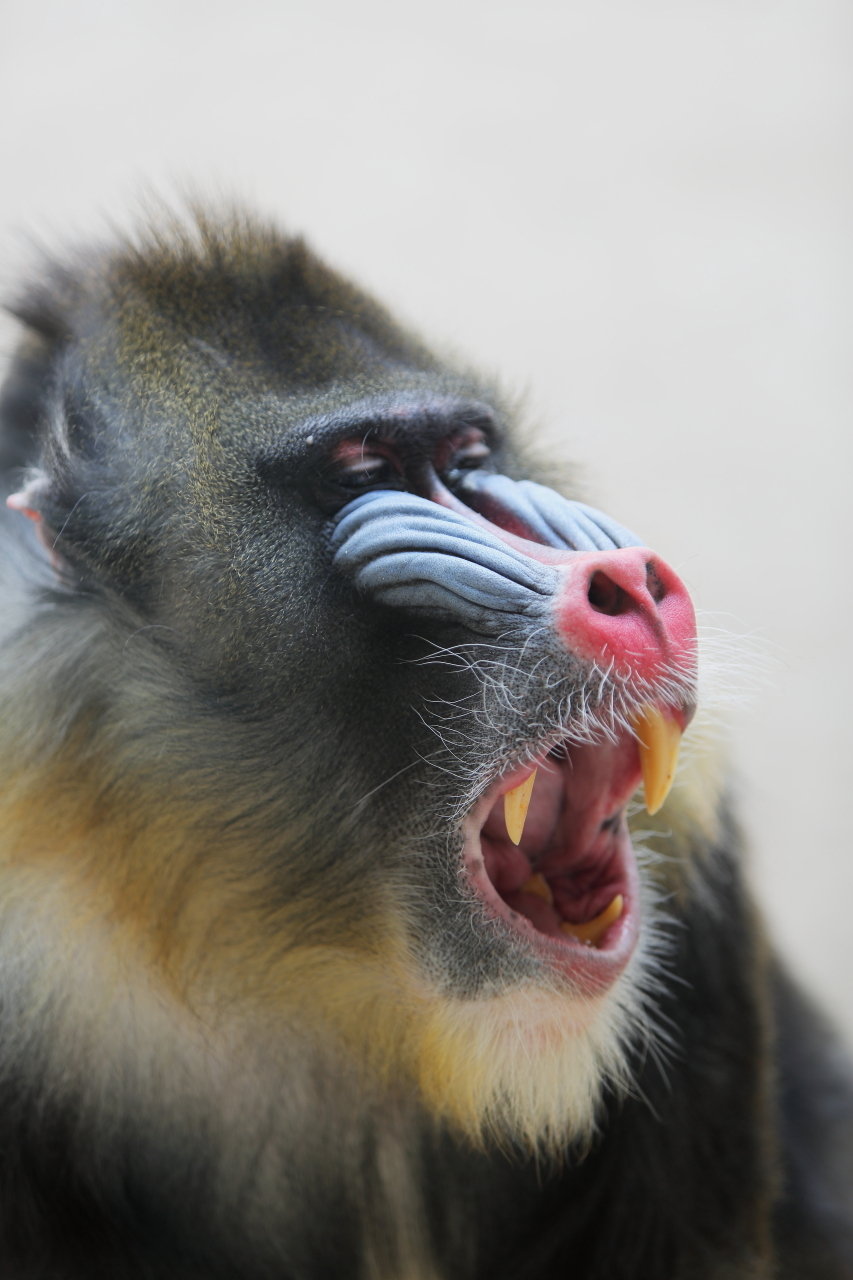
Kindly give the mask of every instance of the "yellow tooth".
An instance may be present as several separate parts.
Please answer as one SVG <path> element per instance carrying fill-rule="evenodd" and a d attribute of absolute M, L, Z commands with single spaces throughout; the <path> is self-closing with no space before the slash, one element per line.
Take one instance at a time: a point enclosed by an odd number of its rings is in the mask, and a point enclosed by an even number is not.
<path fill-rule="evenodd" d="M 646 809 L 651 816 L 661 808 L 671 788 L 677 764 L 682 730 L 673 717 L 665 715 L 656 705 L 648 704 L 634 717 L 633 728 L 638 737 L 640 760 L 643 777 Z"/>
<path fill-rule="evenodd" d="M 526 780 L 518 786 L 504 795 L 504 813 L 506 826 L 509 837 L 513 844 L 518 845 L 521 840 L 536 774 L 535 769 Z"/>
<path fill-rule="evenodd" d="M 543 899 L 549 906 L 553 905 L 553 895 L 546 879 L 541 873 L 534 873 L 521 886 L 520 891 Z"/>
<path fill-rule="evenodd" d="M 561 923 L 560 928 L 563 933 L 574 937 L 590 946 L 596 946 L 609 926 L 620 917 L 623 911 L 623 898 L 621 894 L 617 894 L 608 906 L 596 917 L 589 921 L 578 924 L 566 920 Z"/>

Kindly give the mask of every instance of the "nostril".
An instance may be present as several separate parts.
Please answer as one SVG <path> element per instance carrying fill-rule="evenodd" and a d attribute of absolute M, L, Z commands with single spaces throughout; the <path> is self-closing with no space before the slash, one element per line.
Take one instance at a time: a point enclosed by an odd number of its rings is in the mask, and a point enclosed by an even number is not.
<path fill-rule="evenodd" d="M 666 588 L 652 561 L 646 563 L 646 586 L 648 591 L 655 603 L 660 603 L 666 594 Z"/>
<path fill-rule="evenodd" d="M 629 600 L 626 592 L 621 588 L 607 575 L 599 570 L 594 573 L 590 581 L 587 594 L 588 601 L 595 611 L 609 616 L 615 616 L 625 613 L 629 607 Z"/>
<path fill-rule="evenodd" d="M 613 663 L 637 676 L 656 678 L 662 673 L 682 668 L 692 681 L 695 664 L 696 617 L 686 589 L 669 566 L 646 547 L 629 547 L 609 551 L 565 553 L 565 563 L 561 564 L 559 585 L 554 594 L 554 627 L 569 650 L 578 657 L 610 670 Z"/>

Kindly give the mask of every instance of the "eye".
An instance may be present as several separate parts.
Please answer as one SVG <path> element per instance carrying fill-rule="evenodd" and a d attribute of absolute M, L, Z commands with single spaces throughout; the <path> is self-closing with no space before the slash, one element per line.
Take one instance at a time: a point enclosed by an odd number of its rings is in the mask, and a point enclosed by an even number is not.
<path fill-rule="evenodd" d="M 394 460 L 383 452 L 360 443 L 344 442 L 335 452 L 326 472 L 327 478 L 337 486 L 355 494 L 372 488 L 390 485 L 400 481 L 400 471 Z"/>
<path fill-rule="evenodd" d="M 479 469 L 485 465 L 491 456 L 491 450 L 484 434 L 480 429 L 471 427 L 456 433 L 445 442 L 445 461 L 441 468 L 451 480 L 463 472 Z"/>
<path fill-rule="evenodd" d="M 380 457 L 367 458 L 361 463 L 335 469 L 332 476 L 335 482 L 345 488 L 355 490 L 365 489 L 392 479 L 394 475 L 394 470 L 388 460 Z"/>

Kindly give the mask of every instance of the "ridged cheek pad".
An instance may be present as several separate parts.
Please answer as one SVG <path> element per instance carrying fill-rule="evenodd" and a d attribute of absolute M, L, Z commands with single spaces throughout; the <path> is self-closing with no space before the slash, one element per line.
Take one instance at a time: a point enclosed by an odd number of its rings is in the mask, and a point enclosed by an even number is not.
<path fill-rule="evenodd" d="M 530 481 L 514 481 L 505 476 L 471 471 L 461 487 L 463 496 L 470 495 L 470 504 L 478 513 L 514 534 L 560 550 L 584 552 L 605 551 L 643 545 L 632 533 L 603 513 L 578 501 L 569 501 L 550 488 Z"/>
<path fill-rule="evenodd" d="M 335 567 L 349 575 L 361 593 L 385 605 L 459 622 L 480 634 L 497 635 L 505 632 L 513 617 L 536 620 L 550 612 L 561 579 L 557 567 L 528 556 L 472 517 L 406 492 L 378 491 L 363 495 L 346 506 L 336 517 L 331 539 Z M 611 550 L 640 544 L 629 532 L 589 506 L 568 501 L 542 485 L 495 476 L 483 479 L 477 492 L 532 532 L 540 544 L 567 551 Z"/>

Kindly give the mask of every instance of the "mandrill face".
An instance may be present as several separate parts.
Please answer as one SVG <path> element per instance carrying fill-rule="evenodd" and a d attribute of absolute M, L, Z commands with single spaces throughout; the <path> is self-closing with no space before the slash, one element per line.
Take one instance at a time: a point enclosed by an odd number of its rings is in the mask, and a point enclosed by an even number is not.
<path fill-rule="evenodd" d="M 490 468 L 491 449 L 482 407 L 479 428 L 455 429 L 466 442 L 468 467 L 452 466 L 442 479 L 430 457 L 418 456 L 418 478 L 400 493 L 374 488 L 335 516 L 333 565 L 350 575 L 362 597 L 418 618 L 442 621 L 446 631 L 433 631 L 443 663 L 462 658 L 480 677 L 469 719 L 483 726 L 477 753 L 458 754 L 473 782 L 459 802 L 463 839 L 461 881 L 473 903 L 484 954 L 476 968 L 481 981 L 486 954 L 505 947 L 520 967 L 546 973 L 578 995 L 591 998 L 606 991 L 625 968 L 638 942 L 641 912 L 640 885 L 625 812 L 643 776 L 650 813 L 660 808 L 672 782 L 681 734 L 692 710 L 695 621 L 689 597 L 673 571 L 611 520 L 536 483 L 513 481 Z M 454 645 L 446 627 L 461 624 L 483 640 Z M 465 406 L 446 408 L 448 419 L 464 420 Z M 443 458 L 452 449 L 446 436 L 436 453 Z M 490 727 L 494 740 L 485 760 Z M 461 732 L 451 715 L 451 734 Z"/>
<path fill-rule="evenodd" d="M 20 308 L 57 370 L 45 399 L 40 463 L 10 505 L 32 517 L 51 556 L 86 671 L 74 716 L 101 724 L 95 749 L 56 758 L 76 784 L 65 789 L 68 876 L 91 887 L 104 921 L 123 921 L 112 947 L 131 950 L 153 983 L 218 1030 L 248 1018 L 266 1044 L 308 1039 L 336 1061 L 365 1069 L 374 1089 L 398 1091 L 478 1140 L 489 1134 L 555 1147 L 590 1131 L 604 1085 L 625 1082 L 627 1053 L 643 1034 L 659 944 L 654 885 L 633 851 L 626 814 L 641 782 L 650 813 L 663 805 L 695 698 L 695 618 L 686 591 L 672 570 L 612 519 L 537 482 L 514 441 L 512 417 L 496 391 L 440 364 L 386 315 L 295 243 L 261 230 L 203 228 L 84 261 Z M 100 635 L 97 662 L 82 641 L 86 626 Z"/>

